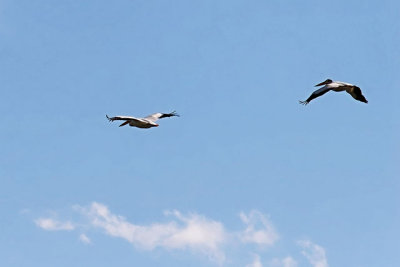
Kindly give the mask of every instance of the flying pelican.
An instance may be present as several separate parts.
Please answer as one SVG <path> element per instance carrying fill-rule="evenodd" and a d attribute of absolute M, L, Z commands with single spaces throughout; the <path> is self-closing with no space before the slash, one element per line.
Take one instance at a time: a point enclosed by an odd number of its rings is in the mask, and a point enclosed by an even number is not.
<path fill-rule="evenodd" d="M 337 81 L 332 81 L 330 78 L 314 86 L 316 87 L 324 85 L 323 87 L 315 91 L 311 94 L 307 100 L 303 101 L 299 101 L 300 104 L 306 105 L 312 100 L 320 96 L 321 96 L 331 90 L 338 92 L 345 91 L 350 94 L 353 98 L 359 101 L 366 103 L 369 103 L 366 99 L 362 94 L 361 89 L 355 85 L 350 84 L 348 83 Z"/>
<path fill-rule="evenodd" d="M 106 117 L 110 122 L 112 122 L 116 120 L 120 120 L 124 121 L 119 127 L 129 124 L 129 126 L 133 127 L 142 128 L 147 128 L 156 127 L 160 126 L 155 122 L 159 119 L 168 117 L 179 116 L 174 110 L 173 112 L 169 113 L 155 113 L 143 118 L 139 118 L 127 116 L 120 116 L 112 117 L 110 118 L 107 114 Z"/>

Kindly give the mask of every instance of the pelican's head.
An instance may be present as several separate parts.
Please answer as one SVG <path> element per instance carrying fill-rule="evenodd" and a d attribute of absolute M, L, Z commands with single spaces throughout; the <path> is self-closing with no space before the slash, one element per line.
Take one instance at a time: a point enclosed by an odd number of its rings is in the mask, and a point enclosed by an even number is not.
<path fill-rule="evenodd" d="M 333 82 L 331 79 L 329 79 L 325 80 L 325 81 L 320 83 L 316 85 L 315 86 L 315 87 L 324 85 L 329 84 Z"/>

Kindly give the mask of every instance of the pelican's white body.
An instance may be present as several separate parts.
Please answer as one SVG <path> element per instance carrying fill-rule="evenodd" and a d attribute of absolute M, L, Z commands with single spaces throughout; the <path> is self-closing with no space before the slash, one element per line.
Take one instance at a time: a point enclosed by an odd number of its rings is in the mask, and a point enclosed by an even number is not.
<path fill-rule="evenodd" d="M 327 90 L 332 90 L 336 92 L 346 91 L 349 93 L 350 93 L 349 90 L 354 87 L 354 85 L 347 83 L 338 81 L 334 81 L 334 82 L 327 84 L 318 90 L 316 91 L 322 91 L 320 92 Z"/>
<path fill-rule="evenodd" d="M 128 125 L 132 127 L 143 128 L 150 128 L 159 126 L 155 121 L 163 114 L 159 113 L 156 113 L 154 114 L 153 114 L 144 118 L 140 118 L 128 116 L 116 116 L 121 120 L 125 120 L 129 121 Z"/>
<path fill-rule="evenodd" d="M 156 127 L 160 126 L 156 123 L 152 121 L 148 120 L 144 118 L 136 118 L 136 120 L 131 120 L 129 123 L 129 124 L 131 127 L 144 128 L 148 128 Z"/>

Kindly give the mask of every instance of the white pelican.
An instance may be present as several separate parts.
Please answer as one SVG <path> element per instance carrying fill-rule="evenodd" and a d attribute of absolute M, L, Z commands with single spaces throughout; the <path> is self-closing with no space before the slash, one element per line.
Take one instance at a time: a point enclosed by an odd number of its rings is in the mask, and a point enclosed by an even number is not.
<path fill-rule="evenodd" d="M 338 92 L 345 91 L 350 94 L 353 98 L 359 101 L 366 103 L 369 103 L 366 99 L 362 94 L 361 89 L 355 85 L 350 84 L 348 83 L 337 81 L 333 81 L 330 79 L 328 79 L 316 85 L 315 86 L 315 87 L 324 85 L 326 85 L 321 88 L 315 91 L 311 94 L 307 100 L 303 101 L 299 101 L 300 104 L 306 105 L 312 100 L 320 96 L 321 96 L 331 90 Z"/>
<path fill-rule="evenodd" d="M 111 118 L 106 115 L 107 119 L 112 122 L 116 120 L 120 120 L 124 121 L 119 127 L 123 126 L 127 124 L 132 127 L 143 128 L 147 128 L 156 127 L 160 126 L 156 123 L 157 120 L 162 118 L 176 116 L 180 116 L 174 111 L 170 113 L 155 113 L 143 118 L 139 118 L 126 116 L 121 116 L 111 117 Z"/>

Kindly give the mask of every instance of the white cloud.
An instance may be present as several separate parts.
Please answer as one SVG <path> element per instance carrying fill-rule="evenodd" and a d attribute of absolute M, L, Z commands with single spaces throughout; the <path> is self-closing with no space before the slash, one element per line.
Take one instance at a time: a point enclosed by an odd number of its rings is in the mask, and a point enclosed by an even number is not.
<path fill-rule="evenodd" d="M 118 215 L 112 214 L 106 206 L 102 204 L 94 202 L 87 208 L 82 208 L 82 213 L 89 217 L 92 225 L 96 227 L 104 229 L 107 234 L 111 236 L 123 238 L 137 247 L 144 249 L 151 250 L 157 247 L 161 247 L 169 249 L 188 249 L 205 254 L 211 259 L 221 263 L 225 260 L 225 256 L 222 250 L 222 245 L 226 242 L 227 235 L 223 226 L 220 222 L 214 221 L 197 214 L 190 214 L 186 216 L 177 211 L 169 212 L 177 219 L 166 223 L 155 223 L 146 226 L 133 224 L 129 222 L 123 217 Z"/>
<path fill-rule="evenodd" d="M 288 257 L 281 259 L 274 259 L 271 263 L 272 266 L 277 267 L 296 267 L 298 266 L 297 263 L 292 257 L 288 256 Z"/>
<path fill-rule="evenodd" d="M 259 245 L 264 245 L 271 246 L 279 239 L 279 235 L 275 230 L 272 224 L 265 215 L 258 211 L 254 210 L 248 214 L 240 213 L 240 217 L 242 221 L 246 224 L 246 228 L 240 235 L 242 242 L 247 243 L 255 243 Z"/>
<path fill-rule="evenodd" d="M 289 256 L 289 257 L 284 258 L 282 261 L 282 266 L 285 267 L 297 267 L 297 263 L 293 258 Z"/>
<path fill-rule="evenodd" d="M 240 218 L 245 228 L 241 231 L 227 231 L 222 223 L 195 213 L 183 214 L 176 210 L 166 212 L 167 220 L 161 223 L 137 224 L 129 222 L 125 217 L 112 213 L 105 204 L 94 202 L 87 206 L 75 206 L 75 211 L 79 211 L 84 216 L 84 221 L 79 222 L 61 221 L 50 218 L 39 218 L 34 221 L 36 225 L 45 230 L 52 231 L 80 229 L 79 241 L 85 244 L 91 244 L 91 239 L 85 234 L 85 230 L 96 228 L 108 235 L 126 240 L 137 248 L 145 250 L 153 250 L 159 248 L 170 250 L 187 250 L 205 255 L 211 260 L 218 264 L 226 263 L 225 253 L 237 243 L 243 253 L 248 253 L 254 248 L 253 244 L 262 247 L 274 245 L 279 239 L 279 235 L 266 215 L 256 210 L 246 213 L 240 213 Z M 325 251 L 322 247 L 307 240 L 297 241 L 298 246 L 302 248 L 302 253 L 309 261 L 313 267 L 328 267 Z M 297 263 L 291 256 L 284 258 L 278 258 L 268 261 L 268 266 L 283 267 L 298 267 Z M 253 261 L 245 267 L 263 267 L 259 254 L 254 254 Z"/>
<path fill-rule="evenodd" d="M 254 257 L 254 259 L 252 263 L 246 265 L 246 267 L 261 267 L 263 266 L 260 259 L 260 256 L 256 254 Z"/>
<path fill-rule="evenodd" d="M 74 230 L 75 227 L 74 226 L 71 222 L 67 221 L 68 222 L 62 222 L 49 218 L 40 218 L 36 220 L 35 221 L 36 225 L 40 227 L 45 230 L 51 231 L 70 230 Z"/>
<path fill-rule="evenodd" d="M 313 266 L 314 267 L 328 267 L 327 258 L 326 259 L 325 249 L 319 245 L 315 244 L 308 240 L 300 240 L 302 241 L 298 241 L 298 245 L 302 248 L 303 248 L 302 253 L 309 261 Z"/>
<path fill-rule="evenodd" d="M 87 235 L 83 234 L 82 233 L 79 237 L 79 239 L 82 243 L 87 244 L 91 244 L 91 240 L 90 239 Z"/>

